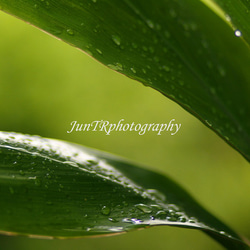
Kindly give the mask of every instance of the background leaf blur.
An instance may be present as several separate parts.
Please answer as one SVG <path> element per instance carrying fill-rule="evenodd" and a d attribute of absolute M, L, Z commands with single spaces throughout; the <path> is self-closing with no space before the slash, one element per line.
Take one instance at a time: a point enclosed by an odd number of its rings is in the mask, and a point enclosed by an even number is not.
<path fill-rule="evenodd" d="M 250 186 L 249 180 L 250 174 L 249 166 L 241 156 L 194 118 L 186 112 L 157 92 L 138 84 L 134 84 L 132 80 L 109 70 L 89 57 L 65 44 L 16 19 L 1 13 L 0 27 L 1 31 L 0 50 L 0 130 L 21 132 L 68 140 L 121 155 L 147 165 L 172 177 L 190 191 L 193 196 L 210 211 L 219 217 L 237 231 L 249 238 L 249 211 L 250 203 L 245 195 Z M 181 249 L 188 246 L 192 249 L 221 249 L 221 247 L 199 232 L 162 227 L 132 233 L 111 238 L 87 239 L 72 241 L 49 241 L 1 236 L 1 244 L 4 249 L 78 249 L 83 246 L 90 249 L 118 249 L 146 249 L 151 246 L 158 249 L 174 248 Z M 147 123 L 152 122 L 166 122 L 173 118 L 182 124 L 180 132 L 174 136 L 167 135 L 157 136 L 152 132 L 142 136 L 133 133 L 118 133 L 108 136 L 100 132 L 66 134 L 73 119 L 83 123 L 103 119 L 116 122 L 123 118 L 129 122 Z"/>

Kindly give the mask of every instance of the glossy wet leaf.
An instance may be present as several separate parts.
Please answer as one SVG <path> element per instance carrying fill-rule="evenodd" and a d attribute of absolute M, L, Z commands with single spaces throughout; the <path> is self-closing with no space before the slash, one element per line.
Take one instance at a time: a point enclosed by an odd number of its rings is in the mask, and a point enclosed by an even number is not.
<path fill-rule="evenodd" d="M 250 98 L 250 73 L 249 69 L 250 61 L 249 47 L 246 42 L 249 36 L 247 32 L 249 25 L 248 19 L 249 1 L 229 1 L 205 0 L 201 1 L 193 0 L 146 0 L 125 0 L 121 1 L 109 0 L 46 0 L 42 1 L 32 0 L 0 0 L 1 9 L 16 16 L 77 47 L 86 52 L 110 68 L 139 81 L 159 91 L 176 102 L 195 116 L 237 150 L 248 160 L 250 159 L 250 124 L 249 120 Z M 206 3 L 217 2 L 222 8 L 209 8 Z M 234 27 L 222 16 L 228 12 L 233 21 Z"/>
<path fill-rule="evenodd" d="M 245 245 L 233 231 L 206 211 L 180 187 L 170 179 L 154 172 L 140 168 L 131 163 L 114 156 L 81 146 L 61 141 L 26 135 L 0 132 L 0 232 L 7 234 L 16 234 L 41 236 L 61 238 L 89 236 L 120 233 L 140 228 L 159 225 L 168 225 L 202 230 L 225 246 L 229 249 L 245 249 Z"/>

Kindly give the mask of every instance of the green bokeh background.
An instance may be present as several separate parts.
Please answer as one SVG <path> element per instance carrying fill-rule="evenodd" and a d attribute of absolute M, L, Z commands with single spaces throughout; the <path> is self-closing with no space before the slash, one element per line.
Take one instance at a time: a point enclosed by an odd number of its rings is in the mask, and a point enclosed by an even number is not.
<path fill-rule="evenodd" d="M 0 130 L 36 134 L 46 137 L 56 138 L 74 142 L 123 156 L 171 177 L 184 187 L 204 206 L 211 212 L 238 232 L 250 239 L 250 216 L 249 212 L 250 204 L 248 193 L 250 189 L 250 171 L 249 164 L 234 150 L 196 119 L 159 93 L 105 67 L 80 51 L 60 41 L 13 17 L 0 12 Z M 72 250 L 85 249 L 132 249 L 172 249 L 199 250 L 222 249 L 219 245 L 200 231 L 168 227 L 156 227 L 150 229 L 138 231 L 112 237 L 71 240 L 45 240 L 16 237 L 0 236 L 0 250 L 41 250 L 68 249 Z M 174 137 L 167 133 L 158 136 L 153 131 L 141 136 L 134 132 L 114 132 L 108 136 L 101 132 L 76 132 L 69 134 L 65 131 L 70 130 L 70 123 L 76 120 L 80 123 L 89 123 L 95 120 L 107 120 L 116 124 L 122 118 L 125 122 L 146 123 L 165 123 L 173 119 L 182 124 L 180 131 Z"/>

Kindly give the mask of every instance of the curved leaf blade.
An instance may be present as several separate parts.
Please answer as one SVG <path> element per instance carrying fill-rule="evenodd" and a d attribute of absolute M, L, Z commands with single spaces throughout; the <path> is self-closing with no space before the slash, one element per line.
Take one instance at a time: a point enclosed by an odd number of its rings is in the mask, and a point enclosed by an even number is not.
<path fill-rule="evenodd" d="M 247 0 L 228 1 L 216 0 L 202 0 L 204 3 L 213 8 L 216 8 L 220 9 L 219 12 L 223 12 L 222 17 L 226 19 L 226 21 L 230 23 L 236 34 L 237 34 L 244 37 L 243 38 L 250 46 L 250 24 L 249 20 L 250 2 Z"/>
<path fill-rule="evenodd" d="M 185 1 L 181 0 L 172 1 L 160 0 L 156 2 L 152 0 L 144 1 L 140 0 L 132 1 L 128 0 L 118 1 L 108 0 L 89 1 L 71 0 L 51 1 L 19 0 L 0 0 L 0 6 L 5 12 L 10 13 L 81 49 L 112 69 L 119 72 L 159 91 L 176 102 L 195 116 L 237 150 L 249 161 L 250 157 L 249 147 L 250 141 L 250 123 L 248 117 L 250 106 L 249 96 L 250 90 L 250 74 L 249 70 L 250 58 L 249 48 L 242 37 L 238 37 L 226 21 L 215 13 L 202 2 L 194 0 Z M 225 5 L 231 5 L 231 1 Z"/>
<path fill-rule="evenodd" d="M 0 132 L 0 195 L 1 199 L 0 214 L 0 232 L 10 234 L 18 234 L 60 238 L 77 237 L 120 233 L 139 228 L 160 225 L 168 225 L 202 230 L 229 249 L 246 249 L 244 242 L 229 228 L 210 214 L 195 201 L 187 193 L 171 180 L 159 174 L 143 169 L 114 156 L 81 146 L 61 141 L 14 133 Z"/>

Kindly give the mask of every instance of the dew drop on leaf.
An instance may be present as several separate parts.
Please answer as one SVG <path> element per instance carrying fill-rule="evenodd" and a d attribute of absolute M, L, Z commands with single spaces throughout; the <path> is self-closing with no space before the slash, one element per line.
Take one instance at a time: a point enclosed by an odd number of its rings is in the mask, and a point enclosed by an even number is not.
<path fill-rule="evenodd" d="M 179 220 L 179 222 L 186 222 L 188 220 L 184 217 L 180 217 Z"/>
<path fill-rule="evenodd" d="M 152 208 L 144 204 L 138 204 L 134 206 L 144 213 L 148 214 L 152 212 Z"/>
<path fill-rule="evenodd" d="M 115 65 L 113 64 L 108 64 L 107 66 L 111 69 L 119 71 L 122 71 L 123 69 L 123 68 L 122 64 L 119 63 L 115 63 Z"/>
<path fill-rule="evenodd" d="M 226 75 L 225 69 L 221 66 L 218 66 L 218 70 L 220 75 L 223 77 Z"/>
<path fill-rule="evenodd" d="M 211 127 L 212 125 L 210 121 L 206 120 L 205 119 L 206 124 Z"/>
<path fill-rule="evenodd" d="M 104 215 L 109 215 L 111 211 L 109 207 L 105 206 L 103 206 L 101 210 L 101 213 Z"/>
<path fill-rule="evenodd" d="M 241 31 L 240 30 L 236 30 L 235 33 L 236 38 L 237 37 L 241 37 L 242 35 Z"/>
<path fill-rule="evenodd" d="M 71 29 L 67 29 L 66 31 L 68 35 L 74 36 L 72 35 L 74 35 L 74 31 Z"/>
<path fill-rule="evenodd" d="M 162 211 L 159 211 L 157 212 L 155 217 L 158 219 L 165 219 L 167 215 L 166 211 L 160 210 Z"/>
<path fill-rule="evenodd" d="M 117 35 L 112 35 L 112 39 L 113 41 L 116 45 L 120 46 L 121 42 L 121 38 Z"/>
<path fill-rule="evenodd" d="M 228 22 L 231 22 L 231 17 L 227 14 L 226 13 L 225 17 Z"/>
<path fill-rule="evenodd" d="M 167 66 L 163 65 L 162 68 L 164 71 L 169 72 L 170 70 L 171 69 Z"/>
<path fill-rule="evenodd" d="M 101 56 L 102 52 L 100 49 L 96 49 L 96 50 Z"/>
<path fill-rule="evenodd" d="M 150 20 L 146 20 L 146 22 L 149 28 L 153 29 L 154 27 L 154 23 Z"/>
<path fill-rule="evenodd" d="M 109 218 L 109 221 L 114 223 L 119 221 L 117 221 L 117 220 L 113 218 Z"/>
<path fill-rule="evenodd" d="M 134 73 L 136 73 L 136 70 L 133 68 L 131 68 L 131 71 Z"/>

